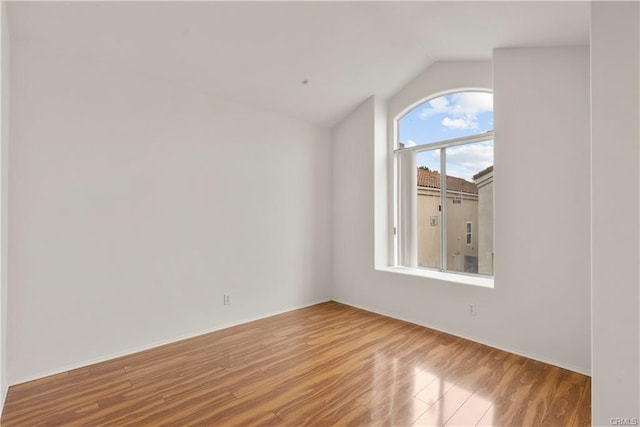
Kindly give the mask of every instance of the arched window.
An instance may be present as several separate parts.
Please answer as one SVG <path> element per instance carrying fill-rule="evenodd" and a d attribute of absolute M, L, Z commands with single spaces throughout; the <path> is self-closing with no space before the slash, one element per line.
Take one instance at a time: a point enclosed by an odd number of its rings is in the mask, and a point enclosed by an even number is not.
<path fill-rule="evenodd" d="M 396 263 L 400 266 L 431 269 L 457 273 L 493 276 L 494 249 L 493 239 L 493 94 L 488 91 L 472 90 L 445 94 L 430 98 L 407 111 L 396 120 L 395 158 L 396 194 L 395 230 L 396 242 Z"/>

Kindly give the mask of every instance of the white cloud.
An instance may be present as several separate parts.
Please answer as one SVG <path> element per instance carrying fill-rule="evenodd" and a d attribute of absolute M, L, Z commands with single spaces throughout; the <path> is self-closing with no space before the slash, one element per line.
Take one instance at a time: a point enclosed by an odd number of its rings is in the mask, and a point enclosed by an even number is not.
<path fill-rule="evenodd" d="M 410 139 L 403 145 L 406 147 L 413 147 L 417 145 L 418 144 L 414 141 Z"/>
<path fill-rule="evenodd" d="M 443 113 L 449 115 L 442 120 L 442 125 L 449 129 L 476 129 L 479 125 L 477 119 L 478 115 L 485 112 L 489 112 L 493 110 L 493 97 L 491 93 L 481 92 L 462 92 L 436 98 L 428 102 L 427 105 L 418 114 L 421 119 L 425 120 L 434 115 Z"/>
<path fill-rule="evenodd" d="M 431 100 L 430 102 L 429 100 L 429 105 L 434 109 L 439 110 L 448 108 L 449 102 L 447 98 L 443 96 L 444 97 L 439 97 Z"/>
<path fill-rule="evenodd" d="M 419 117 L 424 120 L 428 118 L 433 115 L 441 113 L 451 113 L 451 108 L 448 99 L 444 96 L 433 99 L 428 102 L 428 106 L 422 109 L 419 113 Z"/>
<path fill-rule="evenodd" d="M 431 105 L 431 108 L 437 108 L 435 109 L 442 108 L 446 108 L 448 104 L 449 106 L 449 101 L 446 96 L 440 96 L 440 97 L 432 99 L 433 100 L 429 101 L 429 105 Z"/>
<path fill-rule="evenodd" d="M 445 117 L 441 123 L 445 128 L 450 129 L 458 129 L 462 130 L 467 129 L 477 129 L 478 125 L 477 121 L 467 117 L 463 118 L 459 118 L 453 119 L 449 117 Z"/>
<path fill-rule="evenodd" d="M 456 176 L 472 182 L 474 175 L 492 165 L 493 165 L 493 142 L 478 143 L 453 147 L 447 149 L 447 174 L 451 176 Z"/>
<path fill-rule="evenodd" d="M 483 92 L 462 92 L 451 95 L 452 102 L 455 106 L 458 112 L 465 115 L 471 115 L 476 116 L 481 113 L 488 112 L 493 110 L 493 97 L 491 93 Z"/>

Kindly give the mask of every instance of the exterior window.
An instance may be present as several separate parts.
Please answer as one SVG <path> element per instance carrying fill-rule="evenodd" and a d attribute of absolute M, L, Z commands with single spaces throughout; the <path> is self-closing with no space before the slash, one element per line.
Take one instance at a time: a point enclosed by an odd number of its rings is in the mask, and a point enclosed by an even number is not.
<path fill-rule="evenodd" d="M 396 192 L 395 228 L 396 264 L 403 267 L 434 269 L 457 273 L 493 276 L 493 95 L 485 90 L 452 93 L 430 99 L 407 112 L 396 123 L 397 137 L 394 152 Z"/>

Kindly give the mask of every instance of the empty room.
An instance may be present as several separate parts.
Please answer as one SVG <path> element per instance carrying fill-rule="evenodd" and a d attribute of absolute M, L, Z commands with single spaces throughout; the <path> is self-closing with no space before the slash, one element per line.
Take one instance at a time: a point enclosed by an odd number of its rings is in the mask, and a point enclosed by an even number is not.
<path fill-rule="evenodd" d="M 467 1 L 356 2 L 256 1 L 1 1 L 0 264 L 0 401 L 3 426 L 538 426 L 639 425 L 640 403 L 640 3 L 636 1 Z"/>

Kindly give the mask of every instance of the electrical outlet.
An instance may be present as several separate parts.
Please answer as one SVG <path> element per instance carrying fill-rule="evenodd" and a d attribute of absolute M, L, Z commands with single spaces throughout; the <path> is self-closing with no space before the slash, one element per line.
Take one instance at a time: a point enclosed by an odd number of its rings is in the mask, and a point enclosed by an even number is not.
<path fill-rule="evenodd" d="M 230 305 L 231 303 L 231 295 L 229 294 L 224 294 L 224 300 L 223 298 L 224 304 L 225 305 Z"/>
<path fill-rule="evenodd" d="M 469 309 L 470 315 L 475 317 L 477 314 L 477 307 L 475 303 L 473 303 L 469 305 Z"/>

